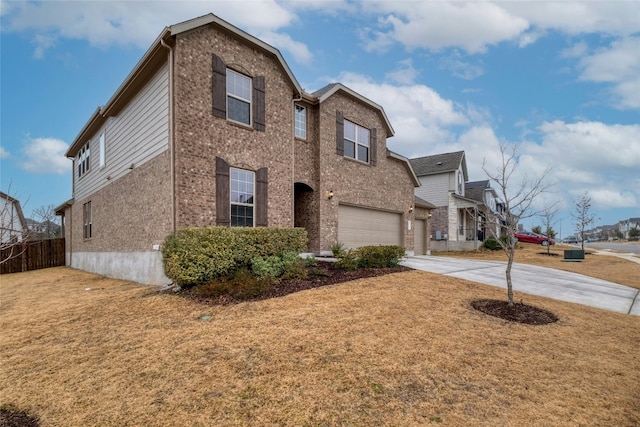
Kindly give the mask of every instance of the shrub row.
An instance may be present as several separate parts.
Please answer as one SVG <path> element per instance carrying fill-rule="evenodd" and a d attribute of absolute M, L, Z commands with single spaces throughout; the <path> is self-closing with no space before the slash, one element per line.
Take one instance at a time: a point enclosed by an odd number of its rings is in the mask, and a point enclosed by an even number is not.
<path fill-rule="evenodd" d="M 365 268 L 374 268 L 393 267 L 398 265 L 405 252 L 403 247 L 396 245 L 382 245 L 378 246 L 365 246 L 354 250 L 346 251 L 341 251 L 338 255 L 337 267 L 348 269 Z"/>
<path fill-rule="evenodd" d="M 188 228 L 177 231 L 166 237 L 162 250 L 163 262 L 166 276 L 179 286 L 202 284 L 217 278 L 229 277 L 242 269 L 251 269 L 253 260 L 259 258 L 264 260 L 287 253 L 297 254 L 306 250 L 307 240 L 306 230 L 299 228 L 270 228 L 266 227 L 250 228 L 205 227 L 203 228 Z"/>

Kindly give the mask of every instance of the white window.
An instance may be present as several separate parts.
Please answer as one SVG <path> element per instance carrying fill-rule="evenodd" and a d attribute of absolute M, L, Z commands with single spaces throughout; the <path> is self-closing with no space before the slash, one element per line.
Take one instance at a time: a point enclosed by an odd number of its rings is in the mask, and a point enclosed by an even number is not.
<path fill-rule="evenodd" d="M 100 134 L 99 141 L 99 159 L 100 161 L 99 166 L 104 168 L 105 164 L 105 136 L 104 132 Z"/>
<path fill-rule="evenodd" d="M 458 193 L 459 195 L 463 195 L 463 173 L 460 171 L 458 171 Z"/>
<path fill-rule="evenodd" d="M 295 136 L 302 139 L 306 139 L 306 123 L 307 119 L 306 114 L 306 108 L 295 104 Z"/>
<path fill-rule="evenodd" d="M 82 177 L 89 171 L 90 165 L 90 146 L 87 142 L 81 149 L 76 158 L 78 169 L 78 177 Z"/>
<path fill-rule="evenodd" d="M 227 118 L 231 120 L 249 125 L 251 124 L 251 78 L 229 69 L 227 69 L 226 83 L 227 85 Z"/>
<path fill-rule="evenodd" d="M 232 168 L 230 170 L 230 194 L 231 216 L 231 227 L 254 227 L 254 206 L 255 172 Z"/>
<path fill-rule="evenodd" d="M 83 205 L 83 235 L 84 239 L 91 239 L 92 235 L 92 215 L 91 202 L 88 202 Z"/>
<path fill-rule="evenodd" d="M 344 122 L 344 156 L 356 159 L 363 162 L 369 162 L 369 130 L 346 120 Z"/>

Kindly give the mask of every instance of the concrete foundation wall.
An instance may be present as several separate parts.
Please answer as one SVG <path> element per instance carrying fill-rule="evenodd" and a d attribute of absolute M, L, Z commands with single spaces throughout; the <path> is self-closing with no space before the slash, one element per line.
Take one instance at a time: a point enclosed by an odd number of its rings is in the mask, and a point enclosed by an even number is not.
<path fill-rule="evenodd" d="M 157 285 L 165 285 L 172 282 L 165 276 L 163 267 L 161 251 L 151 251 L 149 252 L 73 252 L 72 258 L 71 267 L 107 276 L 108 277 L 136 282 L 144 284 Z"/>

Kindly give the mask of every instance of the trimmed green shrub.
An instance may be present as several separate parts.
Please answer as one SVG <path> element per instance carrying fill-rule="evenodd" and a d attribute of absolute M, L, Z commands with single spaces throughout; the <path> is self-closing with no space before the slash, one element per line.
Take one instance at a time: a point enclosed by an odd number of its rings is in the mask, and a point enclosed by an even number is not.
<path fill-rule="evenodd" d="M 343 257 L 345 253 L 344 244 L 340 242 L 337 242 L 332 245 L 331 250 L 334 257 L 338 258 Z"/>
<path fill-rule="evenodd" d="M 484 242 L 482 246 L 484 248 L 492 251 L 501 250 L 502 248 L 497 240 L 496 240 L 494 236 L 487 238 Z M 499 239 L 504 243 L 506 243 L 507 236 L 503 236 Z"/>
<path fill-rule="evenodd" d="M 251 271 L 261 280 L 273 283 L 277 281 L 276 279 L 283 274 L 285 267 L 282 258 L 274 255 L 264 259 L 260 257 L 254 257 L 251 262 Z"/>
<path fill-rule="evenodd" d="M 361 247 L 356 250 L 356 256 L 358 259 L 358 266 L 366 268 L 369 267 L 374 268 L 393 267 L 397 266 L 402 258 L 405 254 L 405 251 L 403 247 L 396 245 L 381 245 L 379 246 L 367 246 Z"/>
<path fill-rule="evenodd" d="M 347 250 L 349 251 L 344 252 L 340 258 L 336 262 L 336 267 L 347 270 L 353 270 L 357 269 L 359 265 L 357 256 L 355 251 L 351 250 Z"/>
<path fill-rule="evenodd" d="M 181 286 L 206 283 L 217 278 L 233 276 L 235 272 L 243 268 L 251 269 L 251 260 L 257 257 L 265 259 L 287 252 L 300 253 L 306 249 L 307 241 L 306 231 L 301 228 L 268 228 L 264 227 L 250 228 L 205 227 L 203 228 L 190 228 L 179 230 L 169 235 L 165 240 L 162 251 L 165 274 L 175 283 Z"/>
<path fill-rule="evenodd" d="M 318 263 L 317 259 L 313 256 L 308 256 L 303 260 L 306 267 L 315 267 L 319 264 Z"/>
<path fill-rule="evenodd" d="M 307 277 L 307 273 L 305 260 L 299 257 L 298 253 L 290 252 L 286 252 L 280 255 L 281 260 L 282 259 L 284 270 L 282 277 L 284 279 L 290 279 L 292 278 L 303 279 Z"/>

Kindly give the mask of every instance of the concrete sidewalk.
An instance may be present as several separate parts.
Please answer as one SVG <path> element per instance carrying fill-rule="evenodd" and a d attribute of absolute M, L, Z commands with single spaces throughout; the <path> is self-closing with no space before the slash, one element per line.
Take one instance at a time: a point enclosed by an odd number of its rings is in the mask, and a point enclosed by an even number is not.
<path fill-rule="evenodd" d="M 618 312 L 640 316 L 640 290 L 606 281 L 574 273 L 543 267 L 514 263 L 512 267 L 512 279 L 514 292 L 522 292 L 585 305 Z M 475 261 L 466 259 L 435 256 L 412 256 L 404 259 L 400 264 L 414 269 L 442 274 L 494 286 L 506 288 L 505 270 L 506 262 L 496 261 Z"/>

